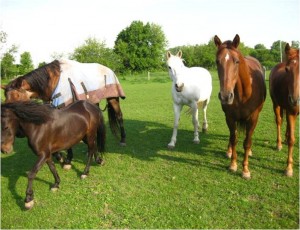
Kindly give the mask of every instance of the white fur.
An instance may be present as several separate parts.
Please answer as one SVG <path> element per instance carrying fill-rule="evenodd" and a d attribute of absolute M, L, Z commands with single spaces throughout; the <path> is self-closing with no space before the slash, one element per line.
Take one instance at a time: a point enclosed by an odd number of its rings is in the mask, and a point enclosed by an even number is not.
<path fill-rule="evenodd" d="M 199 123 L 198 120 L 198 104 L 202 102 L 203 106 L 203 111 L 204 115 L 203 122 L 203 129 L 206 130 L 208 125 L 206 115 L 207 106 L 209 102 L 212 90 L 212 78 L 208 70 L 201 67 L 195 67 L 189 68 L 184 65 L 181 58 L 181 52 L 176 55 L 172 55 L 169 51 L 167 57 L 167 63 L 169 67 L 169 73 L 170 77 L 173 82 L 172 87 L 172 91 L 174 114 L 175 118 L 173 132 L 170 143 L 168 145 L 169 148 L 174 148 L 175 146 L 180 115 L 183 105 L 188 105 L 191 109 L 192 116 L 192 120 L 194 127 L 194 143 L 200 143 L 198 132 Z M 179 87 L 183 87 L 181 92 L 177 92 L 175 87 L 176 83 Z"/>

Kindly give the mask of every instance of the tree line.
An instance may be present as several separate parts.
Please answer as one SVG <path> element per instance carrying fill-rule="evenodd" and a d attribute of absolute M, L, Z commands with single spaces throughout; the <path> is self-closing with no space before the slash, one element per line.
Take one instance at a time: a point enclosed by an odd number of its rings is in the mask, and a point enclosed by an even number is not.
<path fill-rule="evenodd" d="M 86 39 L 83 44 L 75 48 L 68 58 L 81 62 L 92 63 L 100 63 L 109 67 L 116 72 L 121 74 L 136 73 L 148 71 L 160 71 L 166 69 L 165 62 L 165 56 L 168 43 L 165 35 L 160 25 L 152 23 L 144 23 L 140 21 L 133 21 L 130 25 L 124 29 L 118 34 L 113 48 L 108 48 L 104 42 L 91 37 Z M 186 66 L 201 66 L 208 69 L 216 69 L 215 58 L 216 48 L 212 37 L 207 44 L 187 45 L 170 48 L 170 52 L 177 53 L 180 49 L 183 53 L 183 57 Z M 25 74 L 34 69 L 30 52 L 25 52 L 20 55 L 20 64 L 15 64 L 15 56 L 18 50 L 17 46 L 14 45 L 1 55 L 1 78 L 10 79 L 16 76 Z M 280 62 L 286 42 L 277 40 L 273 42 L 272 46 L 268 49 L 262 44 L 258 44 L 253 48 L 248 47 L 243 43 L 240 44 L 239 48 L 244 56 L 252 56 L 258 59 L 266 69 L 270 69 Z M 0 35 L 1 49 L 7 38 L 7 34 L 1 30 Z M 295 48 L 299 48 L 299 41 L 292 41 L 290 45 Z M 54 54 L 52 58 L 56 59 L 60 58 L 61 54 Z M 38 67 L 47 63 L 41 62 Z"/>

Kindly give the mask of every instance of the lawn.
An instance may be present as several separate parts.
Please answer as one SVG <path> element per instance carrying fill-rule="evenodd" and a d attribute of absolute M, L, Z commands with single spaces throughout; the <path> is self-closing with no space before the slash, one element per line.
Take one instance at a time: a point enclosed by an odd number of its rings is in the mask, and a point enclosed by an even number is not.
<path fill-rule="evenodd" d="M 81 181 L 80 174 L 84 168 L 86 160 L 86 146 L 81 143 L 74 147 L 74 157 L 72 170 L 64 171 L 56 161 L 56 166 L 61 179 L 60 189 L 56 192 L 50 192 L 50 186 L 54 181 L 47 165 L 42 168 L 34 182 L 35 204 L 33 209 L 25 212 L 24 205 L 25 191 L 27 183 L 26 172 L 31 169 L 36 158 L 27 145 L 26 139 L 17 139 L 15 143 L 15 153 L 8 155 L 1 154 L 1 228 L 32 228 L 78 228 L 223 228 L 239 229 L 243 228 L 268 229 L 288 228 L 299 229 L 299 122 L 297 122 L 297 139 L 294 150 L 294 175 L 291 179 L 284 176 L 287 157 L 287 148 L 285 144 L 281 152 L 276 151 L 276 130 L 270 97 L 268 95 L 253 137 L 253 154 L 249 162 L 252 180 L 244 180 L 241 176 L 243 153 L 242 142 L 244 134 L 239 134 L 238 153 L 238 170 L 235 174 L 228 171 L 230 161 L 225 154 L 228 141 L 228 131 L 218 97 L 219 84 L 216 72 L 212 72 L 213 76 L 213 91 L 207 113 L 209 126 L 207 134 L 200 133 L 200 145 L 193 144 L 193 128 L 190 117 L 182 113 L 175 150 L 166 149 L 172 135 L 173 115 L 170 80 L 166 73 L 151 74 L 150 80 L 142 76 L 119 77 L 127 97 L 121 103 L 127 135 L 127 147 L 120 147 L 108 128 L 107 143 L 106 164 L 101 167 L 93 162 L 87 179 Z M 202 122 L 202 113 L 199 113 L 200 122 Z M 106 104 L 102 101 L 101 108 Z M 107 112 L 105 116 L 107 122 Z"/>

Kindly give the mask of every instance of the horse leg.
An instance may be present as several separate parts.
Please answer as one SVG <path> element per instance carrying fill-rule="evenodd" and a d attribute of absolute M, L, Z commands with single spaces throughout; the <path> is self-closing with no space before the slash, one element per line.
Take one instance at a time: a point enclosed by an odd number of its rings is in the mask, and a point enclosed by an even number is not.
<path fill-rule="evenodd" d="M 115 135 L 116 135 L 116 130 L 119 127 L 121 135 L 120 145 L 122 146 L 126 146 L 126 134 L 123 122 L 123 117 L 122 112 L 120 107 L 119 98 L 108 98 L 107 101 L 109 105 L 108 108 L 109 119 L 110 127 Z"/>
<path fill-rule="evenodd" d="M 277 149 L 279 152 L 282 148 L 282 145 L 281 130 L 283 114 L 283 110 L 277 105 L 276 107 L 274 104 L 273 109 L 275 114 L 275 118 L 277 127 Z"/>
<path fill-rule="evenodd" d="M 180 113 L 182 109 L 183 105 L 174 103 L 173 105 L 174 113 L 174 123 L 173 132 L 170 143 L 168 144 L 168 148 L 171 149 L 173 149 L 175 147 L 177 135 L 178 125 L 179 125 Z"/>
<path fill-rule="evenodd" d="M 242 177 L 245 179 L 249 179 L 251 178 L 251 174 L 249 170 L 249 156 L 253 155 L 252 154 L 251 148 L 252 144 L 252 136 L 258 120 L 258 116 L 259 112 L 258 110 L 248 122 L 247 121 L 246 128 L 246 136 L 243 145 L 244 149 L 244 153 L 243 168 Z"/>
<path fill-rule="evenodd" d="M 89 137 L 88 139 L 87 137 L 88 153 L 88 158 L 85 169 L 84 170 L 82 176 L 81 174 L 81 179 L 85 179 L 89 173 L 89 170 L 93 155 L 95 155 L 96 150 L 97 152 L 96 143 L 96 137 L 93 138 Z"/>
<path fill-rule="evenodd" d="M 67 151 L 67 158 L 64 160 L 63 165 L 63 169 L 64 169 L 68 170 L 71 169 L 71 162 L 73 158 L 73 153 L 72 148 L 69 148 Z"/>
<path fill-rule="evenodd" d="M 293 115 L 287 112 L 287 116 L 286 114 L 287 120 L 287 128 L 289 131 L 288 140 L 287 138 L 288 150 L 287 167 L 285 171 L 285 175 L 289 177 L 292 177 L 293 175 L 293 148 L 295 141 L 295 137 L 294 133 L 295 129 L 296 115 Z"/>
<path fill-rule="evenodd" d="M 226 122 L 230 132 L 229 142 L 228 146 L 228 150 L 230 148 L 232 155 L 229 157 L 231 157 L 231 161 L 230 165 L 229 170 L 235 172 L 237 171 L 237 154 L 236 150 L 237 138 L 237 129 L 236 122 L 231 118 L 226 116 Z M 227 151 L 227 155 L 228 157 L 228 153 Z"/>
<path fill-rule="evenodd" d="M 31 209 L 34 205 L 34 193 L 32 187 L 33 181 L 36 176 L 37 172 L 41 169 L 42 165 L 45 163 L 46 159 L 46 158 L 45 154 L 42 154 L 38 156 L 38 159 L 35 164 L 33 168 L 28 174 L 28 183 L 26 191 L 25 204 L 25 208 L 27 209 Z"/>
<path fill-rule="evenodd" d="M 54 177 L 55 181 L 54 185 L 52 186 L 51 187 L 51 191 L 55 191 L 59 188 L 60 180 L 60 179 L 56 170 L 56 168 L 54 164 L 54 163 L 50 157 L 47 161 L 47 164 Z"/>
<path fill-rule="evenodd" d="M 209 101 L 207 100 L 206 99 L 203 103 L 203 117 L 204 117 L 203 119 L 202 132 L 205 133 L 207 132 L 208 126 L 207 118 L 206 114 L 207 108 Z"/>
<path fill-rule="evenodd" d="M 198 130 L 199 126 L 198 115 L 198 108 L 196 102 L 195 104 L 192 108 L 192 120 L 194 127 L 194 138 L 193 142 L 196 144 L 199 144 L 200 143 Z"/>

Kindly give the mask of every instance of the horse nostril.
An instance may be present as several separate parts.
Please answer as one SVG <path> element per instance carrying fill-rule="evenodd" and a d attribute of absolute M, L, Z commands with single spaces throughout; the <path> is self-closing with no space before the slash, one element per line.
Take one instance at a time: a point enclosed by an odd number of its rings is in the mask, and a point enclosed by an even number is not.
<path fill-rule="evenodd" d="M 234 96 L 234 94 L 233 93 L 229 93 L 228 98 L 230 100 L 232 100 Z"/>

